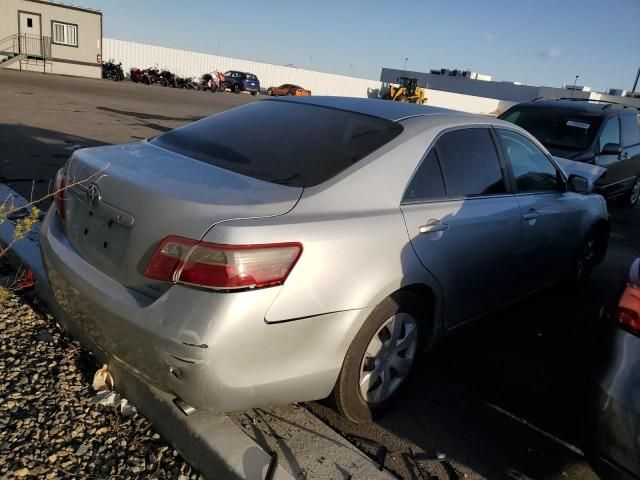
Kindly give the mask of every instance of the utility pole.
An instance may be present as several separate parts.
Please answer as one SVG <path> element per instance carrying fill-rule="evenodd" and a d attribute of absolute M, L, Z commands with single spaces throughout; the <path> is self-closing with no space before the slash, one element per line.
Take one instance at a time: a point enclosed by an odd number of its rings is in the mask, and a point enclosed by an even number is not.
<path fill-rule="evenodd" d="M 408 57 L 405 57 L 403 72 L 403 73 L 406 72 L 406 67 L 408 59 Z"/>
<path fill-rule="evenodd" d="M 632 99 L 633 97 L 635 92 L 640 78 L 640 68 L 639 66 L 636 76 L 632 89 L 631 94 Z"/>
<path fill-rule="evenodd" d="M 217 51 L 216 55 L 218 55 L 219 57 L 220 49 L 220 38 L 218 38 L 217 41 Z"/>
<path fill-rule="evenodd" d="M 349 72 L 349 76 L 353 75 L 352 74 L 353 63 L 350 64 Z"/>
<path fill-rule="evenodd" d="M 309 64 L 308 69 L 311 70 L 312 60 L 312 56 L 310 56 L 309 59 Z"/>
<path fill-rule="evenodd" d="M 579 78 L 579 75 L 576 75 L 575 78 L 572 91 L 570 97 L 573 98 L 574 93 L 578 78 Z"/>

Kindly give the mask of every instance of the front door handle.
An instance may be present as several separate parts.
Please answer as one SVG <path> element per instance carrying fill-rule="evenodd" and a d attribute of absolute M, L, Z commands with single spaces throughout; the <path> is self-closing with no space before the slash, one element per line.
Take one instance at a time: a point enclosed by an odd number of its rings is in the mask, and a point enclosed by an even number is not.
<path fill-rule="evenodd" d="M 528 213 L 524 214 L 522 218 L 525 220 L 533 220 L 537 218 L 538 218 L 539 214 L 536 210 L 531 209 Z"/>
<path fill-rule="evenodd" d="M 425 234 L 446 231 L 449 227 L 449 225 L 440 221 L 442 220 L 434 219 L 430 219 L 427 224 L 419 227 L 419 234 Z"/>

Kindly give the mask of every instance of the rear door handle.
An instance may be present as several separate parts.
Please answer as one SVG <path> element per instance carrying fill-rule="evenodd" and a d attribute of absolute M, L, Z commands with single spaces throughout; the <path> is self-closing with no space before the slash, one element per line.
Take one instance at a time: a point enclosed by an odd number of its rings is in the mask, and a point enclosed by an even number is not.
<path fill-rule="evenodd" d="M 533 220 L 537 218 L 538 218 L 539 214 L 538 212 L 532 209 L 528 213 L 524 214 L 522 218 L 525 220 Z"/>
<path fill-rule="evenodd" d="M 443 223 L 439 220 L 435 219 L 432 219 L 427 222 L 427 224 L 419 227 L 419 234 L 425 234 L 445 231 L 449 228 L 449 224 Z"/>

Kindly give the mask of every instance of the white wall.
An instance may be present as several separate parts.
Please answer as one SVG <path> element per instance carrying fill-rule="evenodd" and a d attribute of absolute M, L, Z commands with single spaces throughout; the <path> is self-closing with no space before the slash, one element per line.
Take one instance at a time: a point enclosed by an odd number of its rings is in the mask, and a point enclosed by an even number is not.
<path fill-rule="evenodd" d="M 203 73 L 218 70 L 222 72 L 233 69 L 250 72 L 258 76 L 262 87 L 276 86 L 285 83 L 294 83 L 311 90 L 314 95 L 323 95 L 357 97 L 376 97 L 381 85 L 380 81 L 352 77 L 227 57 L 149 45 L 126 41 L 103 38 L 103 60 L 113 59 L 117 62 L 121 62 L 126 74 L 131 67 L 145 68 L 156 65 L 160 68 L 165 68 L 183 77 L 200 77 Z M 475 113 L 492 114 L 503 111 L 513 103 L 493 99 L 436 90 L 426 90 L 429 105 Z"/>

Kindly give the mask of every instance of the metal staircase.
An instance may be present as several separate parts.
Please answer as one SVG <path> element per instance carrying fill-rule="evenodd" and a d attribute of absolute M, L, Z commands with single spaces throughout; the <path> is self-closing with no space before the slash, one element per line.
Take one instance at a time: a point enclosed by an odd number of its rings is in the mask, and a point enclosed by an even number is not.
<path fill-rule="evenodd" d="M 42 68 L 46 74 L 47 66 L 52 64 L 51 49 L 51 37 L 26 34 L 14 34 L 0 40 L 0 69 L 5 68 L 18 62 L 22 71 L 22 65 L 35 65 Z"/>

